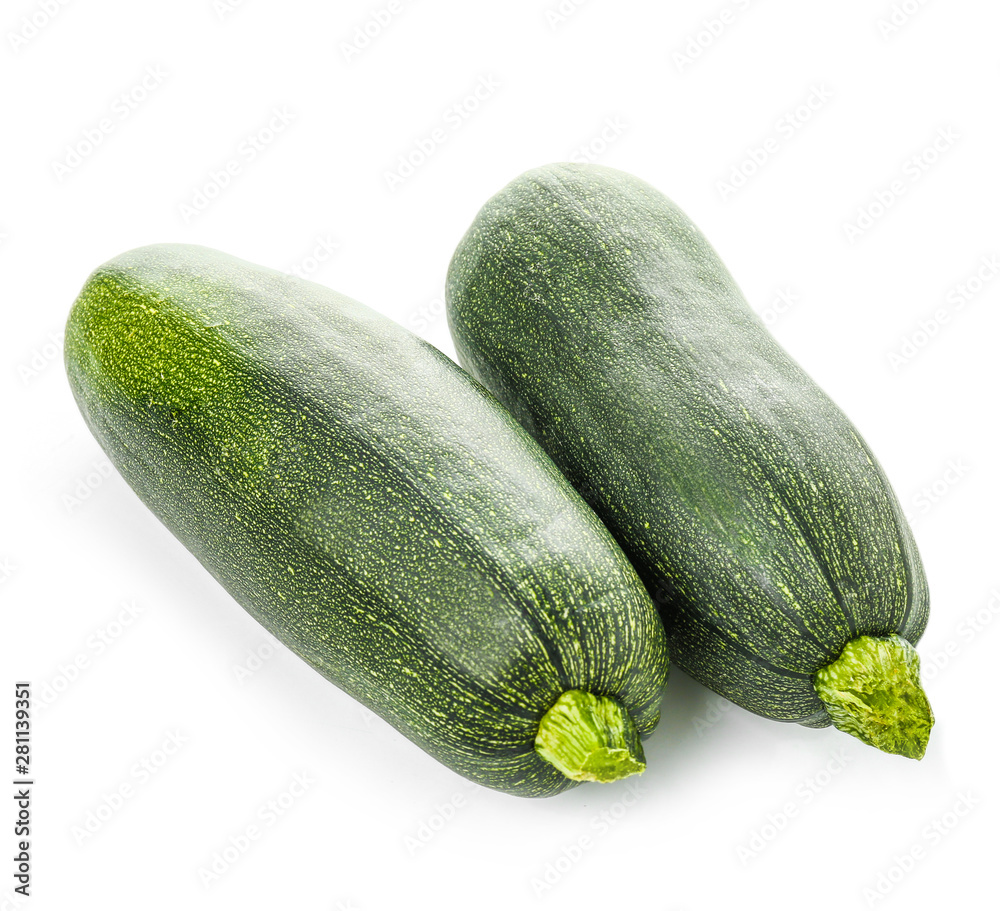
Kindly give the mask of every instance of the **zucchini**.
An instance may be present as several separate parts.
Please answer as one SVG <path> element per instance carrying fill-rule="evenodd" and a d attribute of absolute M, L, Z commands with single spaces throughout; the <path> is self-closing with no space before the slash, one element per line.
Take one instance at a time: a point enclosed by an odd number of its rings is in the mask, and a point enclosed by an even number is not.
<path fill-rule="evenodd" d="M 925 629 L 929 608 L 928 588 L 914 539 L 885 474 L 851 422 L 778 344 L 750 308 L 710 244 L 678 207 L 642 180 L 597 165 L 552 165 L 524 173 L 485 204 L 453 254 L 446 286 L 447 313 L 460 362 L 489 388 L 536 438 L 600 515 L 641 574 L 663 615 L 673 660 L 692 676 L 742 707 L 770 718 L 817 727 L 833 724 L 877 748 L 915 758 L 923 756 L 933 717 L 920 683 L 915 644 Z"/>
<path fill-rule="evenodd" d="M 667 666 L 665 636 L 654 604 L 613 538 L 540 448 L 484 389 L 448 358 L 392 321 L 322 286 L 197 246 L 156 245 L 127 252 L 97 269 L 87 281 L 69 316 L 65 342 L 66 367 L 73 392 L 91 432 L 137 495 L 254 618 L 309 664 L 451 769 L 482 785 L 521 796 L 549 796 L 585 780 L 610 781 L 645 768 L 640 739 L 656 726 Z"/>

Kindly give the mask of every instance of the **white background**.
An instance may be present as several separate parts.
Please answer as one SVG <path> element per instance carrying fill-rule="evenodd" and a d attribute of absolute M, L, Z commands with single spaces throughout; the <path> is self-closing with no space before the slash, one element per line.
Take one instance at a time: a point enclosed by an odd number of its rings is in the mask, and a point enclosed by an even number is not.
<path fill-rule="evenodd" d="M 655 909 L 935 907 L 995 904 L 997 821 L 995 671 L 1000 640 L 996 371 L 1000 280 L 981 264 L 1000 254 L 997 5 L 983 0 L 883 2 L 525 2 L 345 2 L 177 0 L 171 3 L 9 1 L 0 15 L 3 120 L 0 267 L 3 428 L 0 556 L 3 680 L 34 683 L 33 908 L 399 909 L 651 907 Z M 771 723 L 725 703 L 675 670 L 642 777 L 531 802 L 464 784 L 268 638 L 144 508 L 109 466 L 76 410 L 63 373 L 60 336 L 70 305 L 90 270 L 125 249 L 163 240 L 200 243 L 313 278 L 388 314 L 453 354 L 442 312 L 443 280 L 452 249 L 485 199 L 526 168 L 568 158 L 595 160 L 636 173 L 676 200 L 708 236 L 774 334 L 857 423 L 888 471 L 913 521 L 932 587 L 932 620 L 920 648 L 937 724 L 922 763 L 881 754 L 838 732 Z M 0 894 L 11 898 L 14 807 L 0 808 Z M 2 701 L 3 781 L 13 780 L 13 692 Z"/>

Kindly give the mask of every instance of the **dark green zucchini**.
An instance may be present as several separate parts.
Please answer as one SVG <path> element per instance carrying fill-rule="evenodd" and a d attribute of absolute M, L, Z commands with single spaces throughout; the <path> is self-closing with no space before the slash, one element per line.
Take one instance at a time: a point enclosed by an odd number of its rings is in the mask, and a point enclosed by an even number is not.
<path fill-rule="evenodd" d="M 682 212 L 654 188 L 622 172 L 595 165 L 552 165 L 525 173 L 487 202 L 458 246 L 448 273 L 446 302 L 459 360 L 499 398 L 544 447 L 611 529 L 659 604 L 676 664 L 725 697 L 761 716 L 813 726 L 835 725 L 884 750 L 922 757 L 933 718 L 919 681 L 915 644 L 925 629 L 929 607 L 928 588 L 913 536 L 883 471 L 851 422 L 781 348 L 750 308 L 709 243 Z"/>
<path fill-rule="evenodd" d="M 130 251 L 92 273 L 71 312 L 65 340 L 66 366 L 74 395 L 93 434 L 139 497 L 258 621 L 302 658 L 437 759 L 475 782 L 513 794 L 547 797 L 584 780 L 608 781 L 643 770 L 641 738 L 655 727 L 668 664 L 663 627 L 644 587 L 606 529 L 542 451 L 485 390 L 448 358 L 392 321 L 326 288 L 198 246 L 160 245 Z"/>

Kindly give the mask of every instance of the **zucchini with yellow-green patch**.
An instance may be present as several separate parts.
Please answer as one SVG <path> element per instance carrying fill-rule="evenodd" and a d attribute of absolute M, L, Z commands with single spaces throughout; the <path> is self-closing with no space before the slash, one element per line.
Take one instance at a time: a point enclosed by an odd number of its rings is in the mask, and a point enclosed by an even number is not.
<path fill-rule="evenodd" d="M 312 666 L 450 768 L 480 784 L 516 795 L 547 797 L 585 780 L 610 781 L 644 770 L 641 739 L 656 726 L 668 662 L 663 626 L 639 578 L 606 529 L 542 451 L 490 394 L 443 354 L 384 316 L 322 286 L 198 246 L 159 245 L 132 250 L 93 272 L 70 313 L 64 347 L 70 384 L 87 424 L 120 473 L 149 508 L 260 623 Z M 345 769 L 358 762 L 355 744 L 345 751 Z"/>

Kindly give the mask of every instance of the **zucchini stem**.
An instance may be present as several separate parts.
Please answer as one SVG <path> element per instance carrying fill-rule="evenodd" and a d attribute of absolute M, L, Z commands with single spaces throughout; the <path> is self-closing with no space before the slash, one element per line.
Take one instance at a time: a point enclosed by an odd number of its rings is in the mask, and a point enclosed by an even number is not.
<path fill-rule="evenodd" d="M 847 644 L 838 658 L 815 674 L 815 686 L 836 727 L 881 750 L 919 760 L 924 755 L 934 719 L 932 710 L 919 681 L 919 657 L 913 646 L 899 635 L 884 637 L 860 636 Z"/>
<path fill-rule="evenodd" d="M 612 782 L 644 771 L 646 764 L 638 732 L 628 711 L 614 698 L 594 695 L 583 690 L 570 690 L 563 693 L 541 719 L 535 741 L 535 748 L 539 755 L 572 780 L 583 781 Z"/>

